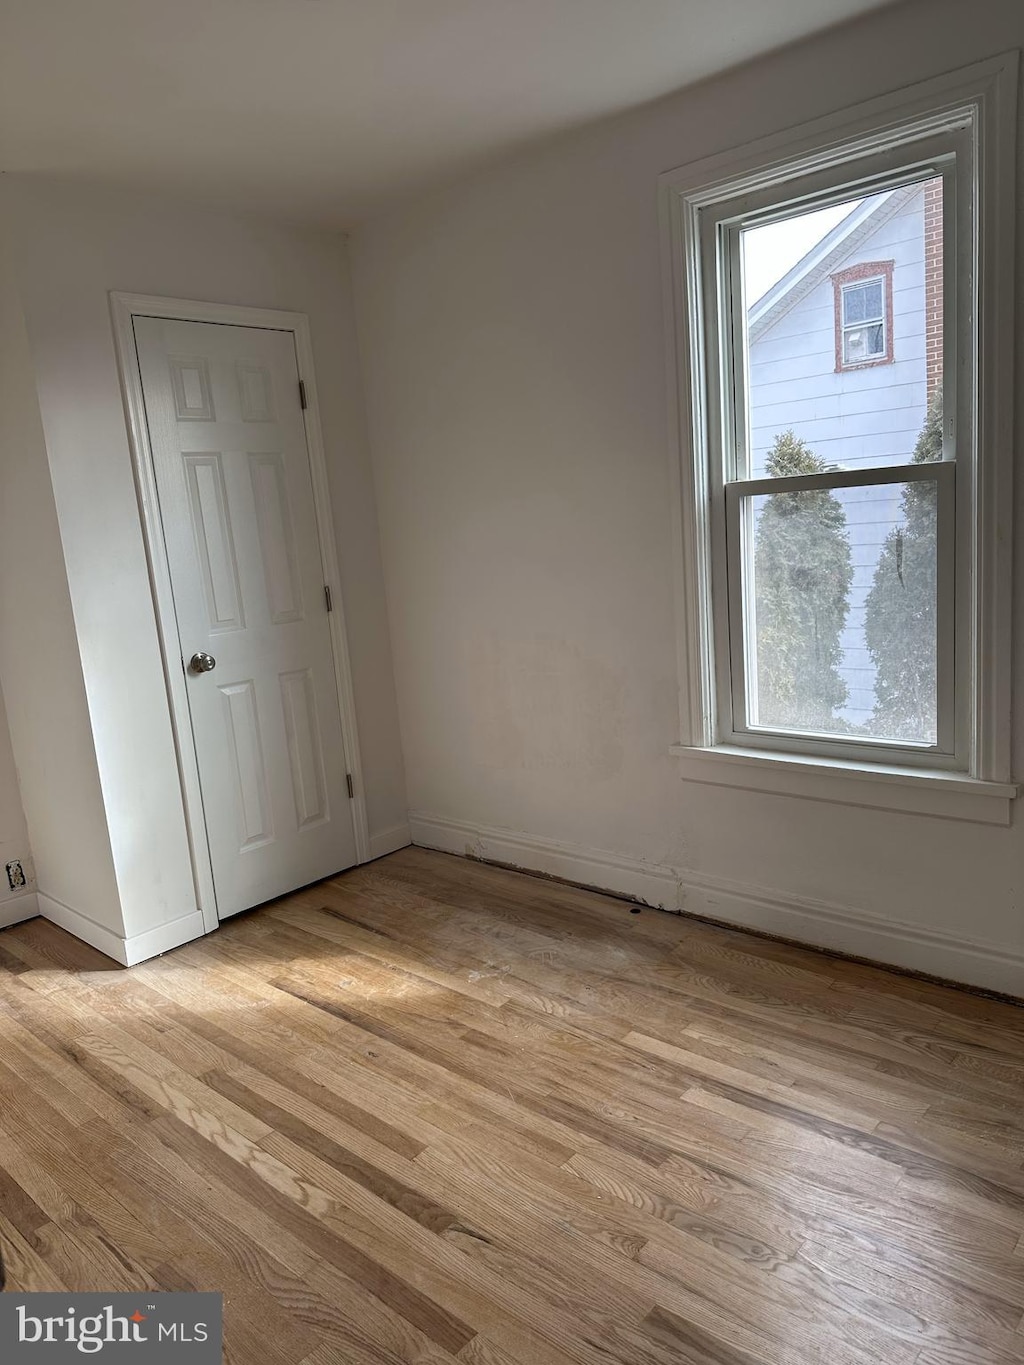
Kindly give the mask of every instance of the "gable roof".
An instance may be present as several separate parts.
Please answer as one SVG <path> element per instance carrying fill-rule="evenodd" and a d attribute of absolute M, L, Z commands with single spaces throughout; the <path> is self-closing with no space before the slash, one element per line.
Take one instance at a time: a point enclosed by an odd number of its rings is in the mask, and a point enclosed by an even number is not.
<path fill-rule="evenodd" d="M 817 243 L 773 286 L 750 309 L 748 320 L 748 338 L 751 343 L 757 340 L 813 290 L 822 281 L 841 268 L 861 245 L 871 237 L 878 228 L 895 216 L 921 188 L 916 183 L 866 197 Z"/>

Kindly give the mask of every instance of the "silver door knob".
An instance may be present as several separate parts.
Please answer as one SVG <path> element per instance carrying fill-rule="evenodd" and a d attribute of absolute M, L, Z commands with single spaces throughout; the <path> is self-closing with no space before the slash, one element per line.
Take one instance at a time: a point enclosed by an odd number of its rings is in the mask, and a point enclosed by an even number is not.
<path fill-rule="evenodd" d="M 213 670 L 216 665 L 216 659 L 208 653 L 204 652 L 195 652 L 191 658 L 188 666 L 190 671 L 197 674 L 205 673 Z"/>

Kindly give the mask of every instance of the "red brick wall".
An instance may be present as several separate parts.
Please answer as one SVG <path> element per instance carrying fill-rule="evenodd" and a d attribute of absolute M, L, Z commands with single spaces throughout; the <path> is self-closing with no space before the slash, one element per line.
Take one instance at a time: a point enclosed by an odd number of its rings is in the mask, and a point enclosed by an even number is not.
<path fill-rule="evenodd" d="M 943 331 L 942 258 L 942 228 L 943 216 L 942 201 L 943 183 L 939 177 L 925 182 L 924 227 L 925 249 L 925 302 L 927 395 L 929 400 L 941 383 L 943 371 L 942 335 Z"/>

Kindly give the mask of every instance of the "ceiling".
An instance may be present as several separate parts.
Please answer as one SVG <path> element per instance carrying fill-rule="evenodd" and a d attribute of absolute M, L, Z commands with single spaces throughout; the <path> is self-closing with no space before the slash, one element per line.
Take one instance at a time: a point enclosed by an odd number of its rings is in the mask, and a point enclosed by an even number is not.
<path fill-rule="evenodd" d="M 880 0 L 0 0 L 0 166 L 7 170 L 84 177 L 184 193 L 284 217 L 344 226 L 440 179 L 449 179 L 518 144 L 638 104 L 884 3 Z"/>

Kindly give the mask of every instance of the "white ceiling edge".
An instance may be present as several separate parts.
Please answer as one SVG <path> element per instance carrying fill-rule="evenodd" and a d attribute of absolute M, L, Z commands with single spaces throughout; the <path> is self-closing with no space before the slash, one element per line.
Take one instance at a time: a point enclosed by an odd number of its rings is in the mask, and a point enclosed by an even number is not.
<path fill-rule="evenodd" d="M 893 0 L 555 0 L 174 0 L 46 0 L 0 0 L 0 164 L 3 170 L 159 191 L 278 218 L 336 228 L 350 226 L 442 181 L 452 181 L 524 145 L 647 103 L 887 4 Z"/>

